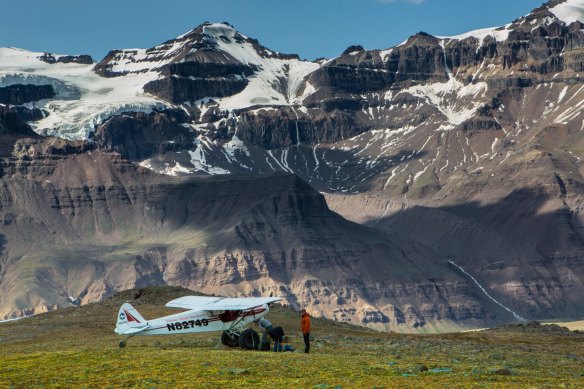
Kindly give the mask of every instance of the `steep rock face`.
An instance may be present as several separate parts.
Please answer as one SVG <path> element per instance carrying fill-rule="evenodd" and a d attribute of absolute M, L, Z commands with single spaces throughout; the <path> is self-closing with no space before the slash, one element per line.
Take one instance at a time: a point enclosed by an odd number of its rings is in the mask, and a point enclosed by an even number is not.
<path fill-rule="evenodd" d="M 38 109 L 27 109 L 23 107 L 8 107 L 0 105 L 0 134 L 18 133 L 22 135 L 33 136 L 37 135 L 32 130 L 27 124 L 26 121 L 32 121 L 37 120 L 42 116 L 42 112 Z"/>
<path fill-rule="evenodd" d="M 279 149 L 296 145 L 305 144 L 333 143 L 359 134 L 369 129 L 364 121 L 352 114 L 340 110 L 308 112 L 299 112 L 293 108 L 282 108 L 278 109 L 252 109 L 241 112 L 238 117 L 237 124 L 234 129 L 242 140 L 265 149 Z"/>
<path fill-rule="evenodd" d="M 91 56 L 87 55 L 64 55 L 56 56 L 50 53 L 45 53 L 41 56 L 38 56 L 40 60 L 50 64 L 61 63 L 73 63 L 89 65 L 93 64 L 93 60 Z"/>
<path fill-rule="evenodd" d="M 51 85 L 43 85 L 39 86 L 35 85 L 11 85 L 6 87 L 0 87 L 0 104 L 19 105 L 31 102 L 54 97 L 55 93 Z"/>
<path fill-rule="evenodd" d="M 567 68 L 577 72 L 581 69 L 582 65 L 581 61 L 571 55 L 564 58 L 562 51 L 570 52 L 582 48 L 584 35 L 581 29 L 582 22 L 575 22 L 568 25 L 555 18 L 553 13 L 548 10 L 547 6 L 542 6 L 527 16 L 518 20 L 513 25 L 514 29 L 509 34 L 507 42 L 503 43 L 498 51 L 503 53 L 503 66 L 509 68 L 521 64 L 529 63 L 530 71 L 542 74 L 546 74 L 559 72 Z"/>
<path fill-rule="evenodd" d="M 321 91 L 321 88 L 330 89 L 333 94 L 337 91 L 357 94 L 390 89 L 395 82 L 427 81 L 431 80 L 446 81 L 446 76 L 443 50 L 438 39 L 425 33 L 420 33 L 410 38 L 405 44 L 386 51 L 368 51 L 357 48 L 353 51 L 344 53 L 339 57 L 327 63 L 309 76 L 309 83 Z"/>
<path fill-rule="evenodd" d="M 247 84 L 246 79 L 228 78 L 219 78 L 191 79 L 189 75 L 184 79 L 177 78 L 172 75 L 163 79 L 151 81 L 144 86 L 144 91 L 152 94 L 170 102 L 175 103 L 194 102 L 208 96 L 224 97 L 233 95 L 243 91 Z"/>
<path fill-rule="evenodd" d="M 197 134 L 183 125 L 189 120 L 184 111 L 172 110 L 167 110 L 162 112 L 144 113 L 132 113 L 121 116 L 112 117 L 96 128 L 93 139 L 98 147 L 118 152 L 131 160 L 140 161 L 150 157 L 155 154 L 176 150 L 184 150 L 192 145 Z"/>
<path fill-rule="evenodd" d="M 224 97 L 236 94 L 244 90 L 248 83 L 247 77 L 253 74 L 255 67 L 236 63 L 223 63 L 219 61 L 215 63 L 205 62 L 193 62 L 171 63 L 159 68 L 162 78 L 151 81 L 144 85 L 144 91 L 174 103 L 194 102 L 209 96 Z M 210 60 L 205 58 L 201 61 Z M 201 60 L 199 57 L 194 60 Z"/>
<path fill-rule="evenodd" d="M 33 116 L 37 110 L 29 111 L 20 107 L 10 107 L 0 106 L 0 156 L 9 155 L 12 153 L 15 143 L 20 139 L 27 137 L 34 138 L 38 138 L 38 135 L 23 121 L 23 117 L 27 117 L 27 115 Z M 4 167 L 0 164 L 0 176 L 4 176 Z"/>

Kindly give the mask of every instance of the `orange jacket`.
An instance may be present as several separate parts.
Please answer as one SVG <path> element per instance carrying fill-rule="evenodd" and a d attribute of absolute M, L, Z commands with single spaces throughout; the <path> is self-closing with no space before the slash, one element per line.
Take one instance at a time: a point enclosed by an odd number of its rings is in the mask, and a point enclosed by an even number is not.
<path fill-rule="evenodd" d="M 301 322 L 301 330 L 303 334 L 310 333 L 311 331 L 311 326 L 310 315 L 307 313 L 306 313 L 302 315 Z"/>

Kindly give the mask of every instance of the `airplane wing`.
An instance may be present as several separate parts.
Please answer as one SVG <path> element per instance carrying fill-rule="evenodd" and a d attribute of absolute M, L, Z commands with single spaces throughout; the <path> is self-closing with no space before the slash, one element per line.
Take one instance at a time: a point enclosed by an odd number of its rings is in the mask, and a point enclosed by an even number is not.
<path fill-rule="evenodd" d="M 166 304 L 167 307 L 187 309 L 196 309 L 218 301 L 223 299 L 223 297 L 196 296 L 186 296 L 172 300 Z"/>
<path fill-rule="evenodd" d="M 209 297 L 197 296 L 186 296 L 171 301 L 166 304 L 167 307 L 179 308 L 195 310 L 243 310 L 281 300 L 283 298 L 277 297 L 260 297 L 238 298 Z"/>

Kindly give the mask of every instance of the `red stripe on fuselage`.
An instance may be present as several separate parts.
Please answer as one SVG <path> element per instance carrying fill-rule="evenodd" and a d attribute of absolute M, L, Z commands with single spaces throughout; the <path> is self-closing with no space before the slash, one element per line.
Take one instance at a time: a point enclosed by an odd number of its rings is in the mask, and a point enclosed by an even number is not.
<path fill-rule="evenodd" d="M 255 315 L 263 312 L 267 310 L 264 308 L 260 308 L 254 307 L 256 308 L 253 308 L 249 311 L 245 312 L 243 316 L 244 317 Z"/>
<path fill-rule="evenodd" d="M 251 316 L 256 315 L 265 311 L 266 311 L 266 309 L 260 306 L 256 307 L 255 307 L 248 311 L 243 313 L 243 317 Z M 167 328 L 167 325 L 159 327 L 146 329 L 144 332 Z M 221 320 L 216 316 L 207 319 L 208 322 L 212 322 Z M 130 321 L 130 317 L 134 320 L 138 322 L 134 317 L 127 312 L 125 311 L 126 314 L 128 318 L 128 321 Z"/>

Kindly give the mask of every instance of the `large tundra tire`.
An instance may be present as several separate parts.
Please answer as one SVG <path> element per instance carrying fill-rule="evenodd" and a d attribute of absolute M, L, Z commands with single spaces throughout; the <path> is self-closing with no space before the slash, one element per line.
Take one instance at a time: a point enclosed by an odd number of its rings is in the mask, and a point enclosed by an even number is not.
<path fill-rule="evenodd" d="M 221 335 L 221 343 L 226 346 L 233 348 L 239 346 L 240 344 L 240 337 L 232 333 L 231 336 L 227 331 L 223 331 Z"/>
<path fill-rule="evenodd" d="M 260 343 L 260 338 L 258 334 L 255 330 L 251 329 L 247 329 L 241 333 L 239 340 L 239 344 L 242 349 L 251 350 L 258 350 Z"/>

